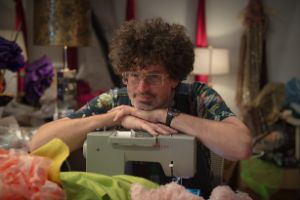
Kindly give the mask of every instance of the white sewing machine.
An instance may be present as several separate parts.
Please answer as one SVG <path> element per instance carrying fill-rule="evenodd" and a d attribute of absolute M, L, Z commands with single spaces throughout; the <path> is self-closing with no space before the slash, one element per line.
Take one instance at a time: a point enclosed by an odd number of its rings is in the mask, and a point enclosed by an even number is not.
<path fill-rule="evenodd" d="M 87 135 L 87 139 L 84 146 L 84 151 L 86 158 L 86 171 L 100 173 L 108 175 L 113 175 L 124 174 L 125 168 L 125 163 L 128 161 L 135 161 L 156 162 L 160 163 L 166 176 L 187 177 L 193 177 L 196 171 L 196 140 L 194 137 L 182 134 L 177 134 L 170 136 L 165 136 L 161 135 L 154 137 L 145 132 L 123 131 L 118 131 L 106 131 L 92 132 Z"/>

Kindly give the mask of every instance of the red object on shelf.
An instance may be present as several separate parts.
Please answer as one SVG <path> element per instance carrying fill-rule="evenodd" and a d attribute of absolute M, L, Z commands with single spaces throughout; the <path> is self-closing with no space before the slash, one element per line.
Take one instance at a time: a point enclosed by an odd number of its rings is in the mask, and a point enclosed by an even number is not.
<path fill-rule="evenodd" d="M 208 83 L 208 75 L 196 75 L 195 77 L 195 81 L 204 83 Z"/>
<path fill-rule="evenodd" d="M 196 47 L 207 47 L 208 43 L 207 42 L 206 28 L 205 13 L 205 0 L 198 0 L 198 7 L 197 18 L 196 37 Z M 195 81 L 203 82 L 204 83 L 208 83 L 208 75 L 204 75 L 200 74 L 199 75 L 195 75 Z"/>
<path fill-rule="evenodd" d="M 127 0 L 127 6 L 126 10 L 127 9 L 126 14 L 126 18 L 127 22 L 129 20 L 135 19 L 135 0 Z"/>

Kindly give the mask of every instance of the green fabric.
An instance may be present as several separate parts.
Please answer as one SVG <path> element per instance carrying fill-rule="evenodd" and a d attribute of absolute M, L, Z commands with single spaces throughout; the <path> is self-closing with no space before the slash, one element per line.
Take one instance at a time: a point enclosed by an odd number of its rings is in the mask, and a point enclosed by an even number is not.
<path fill-rule="evenodd" d="M 277 191 L 281 184 L 283 175 L 283 169 L 277 166 L 272 163 L 266 162 L 262 160 L 258 159 L 250 159 L 241 162 L 241 178 L 243 182 L 248 187 L 258 194 L 260 195 L 262 200 L 266 200 L 270 199 L 271 195 Z"/>
<path fill-rule="evenodd" d="M 61 172 L 60 175 L 61 183 L 67 195 L 67 199 L 74 200 L 90 200 L 94 199 L 101 200 L 127 200 L 131 199 L 129 191 L 131 184 L 135 183 L 139 183 L 148 188 L 156 188 L 160 186 L 146 179 L 133 176 L 125 175 L 112 176 L 108 176 L 100 174 L 85 172 Z"/>

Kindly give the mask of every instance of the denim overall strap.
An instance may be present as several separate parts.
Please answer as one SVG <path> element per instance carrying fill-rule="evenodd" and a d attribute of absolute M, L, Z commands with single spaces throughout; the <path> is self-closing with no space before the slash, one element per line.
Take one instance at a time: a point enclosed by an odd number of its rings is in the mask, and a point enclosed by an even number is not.
<path fill-rule="evenodd" d="M 126 87 L 122 87 L 124 88 L 118 89 L 117 94 L 117 105 L 115 106 L 124 105 L 131 105 L 131 101 L 130 100 L 127 92 L 127 88 Z"/>
<path fill-rule="evenodd" d="M 210 153 L 208 149 L 201 142 L 197 142 L 197 171 L 194 177 L 187 179 L 182 180 L 185 187 L 191 188 L 195 187 L 196 188 L 200 188 L 202 196 L 206 197 L 210 194 L 211 190 L 210 181 L 211 177 L 210 164 Z M 189 84 L 181 83 L 178 87 L 175 94 L 175 103 L 173 107 L 179 110 L 183 113 L 189 114 L 190 115 L 197 116 L 197 104 L 196 95 L 197 84 Z"/>
<path fill-rule="evenodd" d="M 211 189 L 210 182 L 210 161 L 209 150 L 201 143 L 197 141 L 197 171 L 195 176 L 187 179 L 183 179 L 182 183 L 185 187 L 190 188 L 200 188 L 202 196 L 207 197 L 210 193 Z M 181 83 L 176 90 L 174 98 L 174 102 L 173 107 L 179 110 L 183 113 L 192 115 L 197 116 L 197 104 L 195 96 L 196 94 L 196 88 L 194 84 L 189 84 Z M 126 87 L 118 90 L 117 93 L 117 105 L 115 106 L 122 105 L 132 105 L 128 96 L 127 89 Z"/>

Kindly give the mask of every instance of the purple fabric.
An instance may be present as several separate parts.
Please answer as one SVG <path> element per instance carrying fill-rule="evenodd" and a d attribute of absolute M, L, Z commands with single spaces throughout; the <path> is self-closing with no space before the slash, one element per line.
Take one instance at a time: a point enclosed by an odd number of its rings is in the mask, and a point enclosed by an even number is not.
<path fill-rule="evenodd" d="M 21 49 L 16 42 L 7 40 L 1 37 L 0 38 L 0 69 L 6 69 L 11 71 L 14 72 L 18 71 L 18 69 L 22 67 L 25 63 L 23 55 L 21 54 L 22 50 Z"/>
<path fill-rule="evenodd" d="M 37 104 L 40 98 L 44 93 L 45 90 L 51 85 L 53 78 L 54 73 L 53 70 L 53 65 L 51 61 L 49 60 L 47 56 L 44 56 L 39 59 L 26 66 L 25 85 L 25 98 L 28 103 L 33 104 Z"/>

